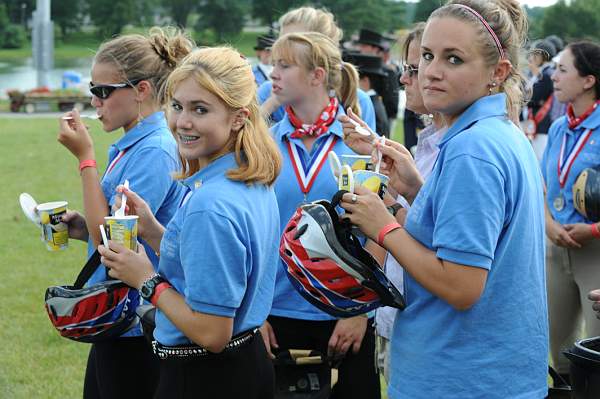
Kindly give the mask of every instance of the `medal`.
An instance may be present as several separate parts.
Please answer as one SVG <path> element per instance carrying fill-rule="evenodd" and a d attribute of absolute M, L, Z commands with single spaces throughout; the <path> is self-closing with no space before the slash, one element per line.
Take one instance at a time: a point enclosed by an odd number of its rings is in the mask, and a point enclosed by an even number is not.
<path fill-rule="evenodd" d="M 554 199 L 553 204 L 554 208 L 558 211 L 562 211 L 564 208 L 565 204 L 565 200 L 561 190 L 558 196 Z"/>
<path fill-rule="evenodd" d="M 574 145 L 567 155 L 566 152 L 566 146 L 567 134 L 563 134 L 557 167 L 558 179 L 560 190 L 559 194 L 553 201 L 553 206 L 555 210 L 560 211 L 564 209 L 566 202 L 563 192 L 568 176 L 575 161 L 593 132 L 589 129 L 581 134 Z"/>

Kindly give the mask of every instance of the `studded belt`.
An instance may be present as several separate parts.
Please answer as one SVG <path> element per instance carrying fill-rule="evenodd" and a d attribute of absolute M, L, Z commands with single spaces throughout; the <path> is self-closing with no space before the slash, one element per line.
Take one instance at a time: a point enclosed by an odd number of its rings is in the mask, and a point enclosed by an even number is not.
<path fill-rule="evenodd" d="M 152 341 L 153 352 L 161 359 L 179 358 L 202 357 L 210 354 L 215 355 L 215 354 L 198 345 L 187 345 L 169 346 L 163 345 L 157 341 Z M 225 347 L 222 353 L 231 352 L 236 350 L 248 343 L 253 339 L 259 328 L 254 328 L 256 329 L 249 330 L 234 337 Z"/>

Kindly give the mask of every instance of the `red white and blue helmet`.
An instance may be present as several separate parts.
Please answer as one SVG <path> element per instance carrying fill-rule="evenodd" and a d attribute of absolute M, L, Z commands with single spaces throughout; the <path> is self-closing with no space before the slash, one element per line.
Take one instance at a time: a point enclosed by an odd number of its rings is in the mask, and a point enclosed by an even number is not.
<path fill-rule="evenodd" d="M 97 252 L 90 259 L 73 286 L 54 286 L 47 288 L 45 296 L 45 307 L 51 322 L 62 336 L 76 341 L 89 343 L 96 342 L 118 337 L 136 325 L 139 321 L 135 311 L 140 302 L 139 292 L 118 280 L 109 280 L 87 287 L 82 287 L 91 273 L 84 273 L 85 270 L 95 269 L 100 262 L 100 257 Z M 80 278 L 85 274 L 87 278 Z"/>
<path fill-rule="evenodd" d="M 400 309 L 406 308 L 403 296 L 384 274 L 375 260 L 362 246 L 359 240 L 352 234 L 350 225 L 339 221 L 339 217 L 334 206 L 327 201 L 323 200 L 300 206 L 285 227 L 280 244 L 280 255 L 287 266 L 287 275 L 292 284 L 303 297 L 319 309 L 335 317 L 350 317 L 366 313 L 381 306 L 390 306 Z"/>

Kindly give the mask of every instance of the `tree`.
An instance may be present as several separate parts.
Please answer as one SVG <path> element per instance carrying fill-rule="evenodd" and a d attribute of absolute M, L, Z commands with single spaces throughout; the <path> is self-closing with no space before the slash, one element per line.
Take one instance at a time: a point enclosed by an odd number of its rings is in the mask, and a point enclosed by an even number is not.
<path fill-rule="evenodd" d="M 541 21 L 543 36 L 547 36 L 551 34 L 555 34 L 565 39 L 570 40 L 586 38 L 600 39 L 600 0 L 575 0 L 568 4 L 565 0 L 560 0 L 555 4 L 547 8 Z"/>
<path fill-rule="evenodd" d="M 199 17 L 196 26 L 197 30 L 211 29 L 215 34 L 217 42 L 221 43 L 232 39 L 242 31 L 244 23 L 244 17 L 248 11 L 247 9 L 248 3 L 244 0 L 203 0 L 198 7 Z"/>
<path fill-rule="evenodd" d="M 304 2 L 300 0 L 252 0 L 251 13 L 253 17 L 258 19 L 270 27 L 277 21 L 279 17 L 289 10 L 301 6 Z"/>
<path fill-rule="evenodd" d="M 87 0 L 89 7 L 89 15 L 97 29 L 98 34 L 103 38 L 109 38 L 120 33 L 125 26 L 134 20 L 134 0 Z"/>
<path fill-rule="evenodd" d="M 194 0 L 163 0 L 162 2 L 164 7 L 167 9 L 175 25 L 181 28 L 185 28 L 187 24 L 188 17 L 195 7 L 198 2 Z"/>
<path fill-rule="evenodd" d="M 436 9 L 443 5 L 443 2 L 439 0 L 420 0 L 416 6 L 415 15 L 413 21 L 415 22 L 426 21 L 432 12 Z"/>
<path fill-rule="evenodd" d="M 36 7 L 36 0 L 0 0 L 0 4 L 4 4 L 6 7 L 5 12 L 7 13 L 8 19 L 10 23 L 19 24 L 23 24 L 25 20 L 29 19 L 32 13 Z"/>
<path fill-rule="evenodd" d="M 83 12 L 85 7 L 83 0 L 55 0 L 51 2 L 51 18 L 60 28 L 63 37 L 66 36 L 69 32 L 76 31 L 81 27 L 84 15 Z"/>

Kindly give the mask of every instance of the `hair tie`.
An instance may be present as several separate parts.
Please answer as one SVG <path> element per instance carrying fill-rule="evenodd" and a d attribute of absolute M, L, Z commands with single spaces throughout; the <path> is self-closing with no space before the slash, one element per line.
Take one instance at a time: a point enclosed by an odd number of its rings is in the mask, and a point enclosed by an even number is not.
<path fill-rule="evenodd" d="M 479 19 L 491 36 L 495 43 L 499 53 L 501 59 L 505 59 L 505 53 L 500 41 L 498 37 L 494 31 L 484 18 L 476 11 L 470 7 L 462 4 L 458 4 L 454 3 L 453 5 L 461 7 L 468 11 L 478 19 Z"/>

